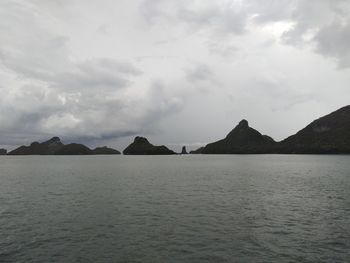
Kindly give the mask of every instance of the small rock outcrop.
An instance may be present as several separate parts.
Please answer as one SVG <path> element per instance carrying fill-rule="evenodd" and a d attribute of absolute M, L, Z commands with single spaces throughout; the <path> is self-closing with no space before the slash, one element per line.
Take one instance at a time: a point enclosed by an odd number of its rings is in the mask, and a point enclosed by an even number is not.
<path fill-rule="evenodd" d="M 183 146 L 182 149 L 181 154 L 188 154 L 186 148 L 186 146 Z"/>
<path fill-rule="evenodd" d="M 102 147 L 99 147 L 95 148 L 92 152 L 94 153 L 92 154 L 99 155 L 118 155 L 122 154 L 118 151 L 112 148 L 110 148 L 106 146 Z"/>
<path fill-rule="evenodd" d="M 1 147 L 0 151 L 0 155 L 6 155 L 7 154 L 7 150 L 6 149 L 2 149 Z"/>
<path fill-rule="evenodd" d="M 171 155 L 176 154 L 175 152 L 169 149 L 165 146 L 164 145 L 160 146 L 155 146 L 150 143 L 146 138 L 137 136 L 134 140 L 134 142 L 129 145 L 123 152 L 124 155 Z"/>

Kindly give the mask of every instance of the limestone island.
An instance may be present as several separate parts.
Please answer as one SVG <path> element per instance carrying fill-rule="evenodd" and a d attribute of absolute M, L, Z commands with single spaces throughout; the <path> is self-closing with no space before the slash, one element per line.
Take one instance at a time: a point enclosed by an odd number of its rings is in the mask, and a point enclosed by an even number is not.
<path fill-rule="evenodd" d="M 22 146 L 8 153 L 8 155 L 99 155 L 103 154 L 107 155 L 114 154 L 120 154 L 120 152 L 114 149 L 106 147 L 99 147 L 93 150 L 86 146 L 82 144 L 77 144 L 75 143 L 64 145 L 59 137 L 54 137 L 49 140 L 41 143 L 37 142 L 33 142 L 30 146 Z"/>
<path fill-rule="evenodd" d="M 164 145 L 160 146 L 155 146 L 150 143 L 146 138 L 137 136 L 134 140 L 123 152 L 124 155 L 172 155 L 176 154 L 175 152 L 169 149 L 165 146 Z"/>
<path fill-rule="evenodd" d="M 346 106 L 338 110 L 316 120 L 295 134 L 279 142 L 275 142 L 270 136 L 264 135 L 249 126 L 248 121 L 243 120 L 223 139 L 216 142 L 210 143 L 205 146 L 189 153 L 194 154 L 281 154 L 350 154 L 350 106 Z"/>

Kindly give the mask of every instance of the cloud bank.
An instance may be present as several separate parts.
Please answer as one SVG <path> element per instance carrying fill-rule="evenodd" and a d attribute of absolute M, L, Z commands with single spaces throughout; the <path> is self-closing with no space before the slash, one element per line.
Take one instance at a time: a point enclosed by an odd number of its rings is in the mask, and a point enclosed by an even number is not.
<path fill-rule="evenodd" d="M 0 145 L 12 146 L 57 135 L 69 141 L 76 140 L 96 144 L 106 142 L 122 147 L 133 136 L 138 134 L 147 136 L 159 143 L 198 145 L 222 137 L 242 118 L 248 118 L 254 126 L 278 140 L 294 132 L 316 117 L 347 104 L 350 98 L 348 90 L 350 59 L 350 3 L 345 0 L 293 0 L 269 1 L 247 0 L 192 1 L 179 0 L 87 1 L 3 0 L 0 5 Z"/>

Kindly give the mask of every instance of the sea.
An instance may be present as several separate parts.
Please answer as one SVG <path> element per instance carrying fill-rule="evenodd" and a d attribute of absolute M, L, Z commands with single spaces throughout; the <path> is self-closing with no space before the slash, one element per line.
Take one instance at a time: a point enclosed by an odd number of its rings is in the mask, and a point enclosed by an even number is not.
<path fill-rule="evenodd" d="M 182 262 L 350 262 L 350 156 L 333 155 L 178 155 L 174 156 L 4 156 L 0 158 L 0 262 Z"/>

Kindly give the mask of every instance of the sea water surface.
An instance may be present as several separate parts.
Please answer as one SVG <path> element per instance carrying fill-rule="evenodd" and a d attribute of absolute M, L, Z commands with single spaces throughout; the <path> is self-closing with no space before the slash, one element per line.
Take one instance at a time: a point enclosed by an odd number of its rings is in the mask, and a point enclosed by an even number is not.
<path fill-rule="evenodd" d="M 350 156 L 276 155 L 189 155 L 182 156 L 17 156 L 0 158 L 0 262 L 350 262 Z"/>

